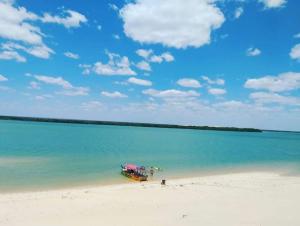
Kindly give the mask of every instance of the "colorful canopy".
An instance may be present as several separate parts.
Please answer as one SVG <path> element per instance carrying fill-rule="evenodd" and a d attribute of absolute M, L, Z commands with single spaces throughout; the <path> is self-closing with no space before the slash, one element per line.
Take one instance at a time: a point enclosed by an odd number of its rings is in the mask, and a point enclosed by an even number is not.
<path fill-rule="evenodd" d="M 139 167 L 133 164 L 126 164 L 124 167 L 128 170 L 138 170 L 139 168 Z"/>
<path fill-rule="evenodd" d="M 145 170 L 145 167 L 143 166 L 139 166 L 132 164 L 125 164 L 124 167 L 126 170 L 135 170 L 133 171 L 141 170 Z"/>

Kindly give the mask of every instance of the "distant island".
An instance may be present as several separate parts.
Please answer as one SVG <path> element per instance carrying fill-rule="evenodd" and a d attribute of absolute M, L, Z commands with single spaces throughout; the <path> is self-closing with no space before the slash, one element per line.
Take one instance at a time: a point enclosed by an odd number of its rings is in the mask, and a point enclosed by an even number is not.
<path fill-rule="evenodd" d="M 49 118 L 33 117 L 11 116 L 0 116 L 0 120 L 11 120 L 24 121 L 41 122 L 64 123 L 82 124 L 105 125 L 128 126 L 141 127 L 164 128 L 172 128 L 185 129 L 204 130 L 227 131 L 250 132 L 262 132 L 262 130 L 253 128 L 247 128 L 227 127 L 223 127 L 201 126 L 184 125 L 164 124 L 144 123 L 132 122 L 128 122 L 106 121 L 89 120 L 69 119 L 63 119 Z"/>

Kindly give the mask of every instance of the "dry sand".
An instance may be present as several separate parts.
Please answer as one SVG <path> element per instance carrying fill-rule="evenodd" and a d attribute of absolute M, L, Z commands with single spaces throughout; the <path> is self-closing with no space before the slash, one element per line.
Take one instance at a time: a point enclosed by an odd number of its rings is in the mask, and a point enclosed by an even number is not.
<path fill-rule="evenodd" d="M 300 177 L 281 176 L 275 173 L 257 172 L 251 172 L 193 178 L 169 180 L 166 186 L 162 186 L 157 182 L 139 183 L 105 186 L 38 192 L 0 194 L 0 226 L 94 226 L 98 225 L 109 226 L 175 226 L 179 225 L 198 226 L 202 225 L 207 226 L 293 226 L 300 225 Z"/>

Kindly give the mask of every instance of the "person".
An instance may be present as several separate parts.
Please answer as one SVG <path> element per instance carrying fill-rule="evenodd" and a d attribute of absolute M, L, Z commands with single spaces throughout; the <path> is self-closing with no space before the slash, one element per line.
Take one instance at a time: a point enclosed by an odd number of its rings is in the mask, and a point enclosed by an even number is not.
<path fill-rule="evenodd" d="M 153 176 L 154 174 L 154 170 L 152 166 L 150 168 L 150 175 Z"/>

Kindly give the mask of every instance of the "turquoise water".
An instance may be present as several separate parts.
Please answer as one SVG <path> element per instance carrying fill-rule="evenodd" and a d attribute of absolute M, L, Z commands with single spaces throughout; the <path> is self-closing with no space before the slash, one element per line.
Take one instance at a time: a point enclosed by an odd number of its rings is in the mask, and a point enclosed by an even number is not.
<path fill-rule="evenodd" d="M 148 166 L 152 165 L 162 167 L 161 176 L 191 175 L 212 170 L 232 169 L 244 166 L 262 166 L 279 167 L 292 164 L 300 167 L 300 133 L 274 132 L 252 133 L 209 131 L 174 129 L 127 127 L 119 126 L 86 125 L 72 124 L 29 122 L 7 121 L 0 121 L 0 191 L 24 190 L 29 189 L 46 189 L 59 187 L 103 183 L 123 182 L 127 180 L 119 174 L 121 164 L 125 162 L 139 163 Z"/>

